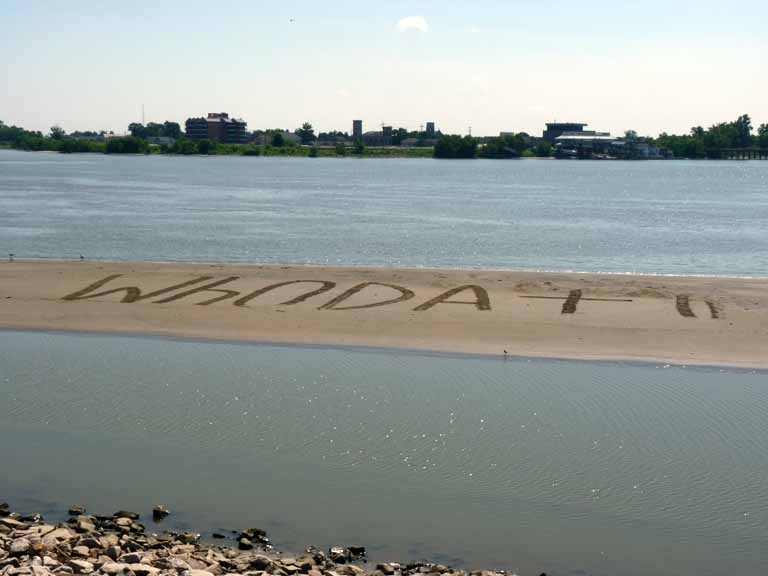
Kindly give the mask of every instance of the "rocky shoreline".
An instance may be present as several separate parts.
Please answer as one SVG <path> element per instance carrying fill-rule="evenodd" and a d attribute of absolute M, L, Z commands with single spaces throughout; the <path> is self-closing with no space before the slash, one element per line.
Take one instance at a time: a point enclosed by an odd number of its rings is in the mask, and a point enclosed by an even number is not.
<path fill-rule="evenodd" d="M 65 523 L 47 524 L 40 514 L 22 515 L 11 511 L 8 504 L 0 502 L 0 576 L 271 576 L 410 576 L 420 574 L 435 576 L 505 576 L 505 571 L 485 571 L 467 572 L 436 563 L 407 563 L 391 562 L 368 564 L 364 547 L 332 547 L 327 552 L 311 546 L 300 555 L 290 556 L 282 554 L 272 547 L 265 531 L 254 527 L 237 533 L 237 547 L 202 543 L 200 534 L 189 532 L 147 533 L 138 513 L 121 510 L 109 516 L 87 514 L 83 507 L 75 506 L 69 510 L 70 517 Z M 158 521 L 171 513 L 164 506 L 155 506 L 151 516 Z M 226 535 L 214 533 L 212 537 L 222 539 Z"/>

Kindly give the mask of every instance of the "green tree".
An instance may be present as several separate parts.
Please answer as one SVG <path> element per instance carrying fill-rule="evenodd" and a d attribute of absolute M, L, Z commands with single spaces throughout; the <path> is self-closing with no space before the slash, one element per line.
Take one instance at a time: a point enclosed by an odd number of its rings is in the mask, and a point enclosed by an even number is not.
<path fill-rule="evenodd" d="M 169 152 L 173 154 L 177 154 L 188 155 L 197 153 L 197 147 L 194 141 L 190 140 L 186 138 L 180 138 L 169 148 Z"/>
<path fill-rule="evenodd" d="M 484 158 L 494 158 L 498 159 L 507 158 L 520 158 L 527 147 L 525 139 L 521 134 L 510 134 L 496 138 L 490 138 L 486 140 L 485 145 L 480 150 L 479 155 Z"/>
<path fill-rule="evenodd" d="M 626 130 L 624 137 L 624 159 L 637 159 L 639 156 L 639 151 L 638 147 L 639 141 L 638 133 L 633 130 Z"/>
<path fill-rule="evenodd" d="M 365 146 L 362 141 L 363 140 L 357 139 L 356 139 L 353 145 L 353 154 L 357 155 L 361 155 L 363 154 L 365 150 Z"/>
<path fill-rule="evenodd" d="M 304 122 L 301 128 L 297 129 L 296 133 L 299 137 L 301 139 L 301 143 L 305 145 L 309 144 L 315 140 L 316 138 L 313 127 L 310 122 Z"/>
<path fill-rule="evenodd" d="M 340 142 L 335 145 L 335 151 L 336 155 L 342 156 L 346 156 L 347 154 L 347 148 L 345 144 L 341 142 Z"/>
<path fill-rule="evenodd" d="M 216 147 L 215 143 L 208 139 L 203 139 L 196 142 L 197 152 L 200 154 L 206 155 L 214 153 Z"/>
<path fill-rule="evenodd" d="M 458 158 L 468 159 L 477 157 L 477 140 L 470 136 L 448 135 L 441 135 L 434 148 L 433 154 L 435 158 L 447 159 Z"/>
<path fill-rule="evenodd" d="M 271 144 L 272 146 L 280 148 L 285 146 L 285 139 L 281 131 L 277 131 L 272 134 Z"/>
<path fill-rule="evenodd" d="M 57 125 L 53 125 L 50 130 L 50 137 L 55 140 L 62 140 L 66 135 L 64 129 Z"/>
<path fill-rule="evenodd" d="M 404 128 L 401 127 L 393 130 L 392 137 L 391 141 L 393 145 L 397 146 L 401 145 L 402 141 L 409 138 L 409 132 Z"/>
<path fill-rule="evenodd" d="M 105 149 L 105 153 L 110 154 L 136 154 L 148 152 L 148 144 L 142 139 L 131 136 L 125 136 L 127 137 L 115 138 L 108 139 Z"/>
<path fill-rule="evenodd" d="M 175 139 L 179 139 L 181 136 L 181 128 L 179 124 L 175 122 L 165 121 L 163 124 L 162 132 L 162 136 L 169 137 Z"/>
<path fill-rule="evenodd" d="M 545 141 L 540 141 L 537 145 L 535 149 L 535 156 L 540 157 L 550 157 L 552 154 L 552 147 L 550 143 Z"/>
<path fill-rule="evenodd" d="M 146 138 L 146 130 L 143 124 L 139 123 L 132 123 L 128 125 L 128 130 L 133 137 L 138 138 Z"/>
<path fill-rule="evenodd" d="M 764 148 L 768 148 L 768 124 L 761 124 L 757 130 L 758 136 L 758 142 L 760 147 Z"/>
<path fill-rule="evenodd" d="M 313 158 L 317 158 L 318 156 L 318 149 L 315 145 L 309 148 L 308 157 Z"/>
<path fill-rule="evenodd" d="M 738 118 L 734 124 L 736 132 L 736 143 L 738 147 L 748 147 L 752 145 L 752 137 L 751 139 L 752 126 L 750 118 L 746 113 Z"/>

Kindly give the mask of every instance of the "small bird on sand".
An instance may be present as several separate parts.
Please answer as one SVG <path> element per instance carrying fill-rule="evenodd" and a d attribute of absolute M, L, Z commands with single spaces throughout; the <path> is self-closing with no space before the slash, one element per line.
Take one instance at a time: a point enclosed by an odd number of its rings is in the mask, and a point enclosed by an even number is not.
<path fill-rule="evenodd" d="M 13 253 L 9 253 L 9 262 L 13 262 L 14 260 L 14 255 Z"/>
<path fill-rule="evenodd" d="M 81 261 L 85 260 L 84 259 L 84 257 L 81 253 L 80 256 L 79 255 Z"/>

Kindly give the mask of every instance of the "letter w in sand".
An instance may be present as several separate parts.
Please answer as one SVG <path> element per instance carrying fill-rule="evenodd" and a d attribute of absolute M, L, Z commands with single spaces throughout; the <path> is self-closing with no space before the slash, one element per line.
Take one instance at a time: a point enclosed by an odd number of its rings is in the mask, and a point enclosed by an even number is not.
<path fill-rule="evenodd" d="M 100 292 L 94 292 L 123 275 L 117 274 L 108 276 L 80 290 L 63 297 L 63 300 L 73 301 L 89 299 L 125 292 L 122 303 L 132 303 L 157 297 L 213 279 L 213 276 L 203 276 L 164 288 L 143 294 L 140 288 L 135 286 L 127 286 L 105 290 Z M 225 294 L 199 304 L 206 305 L 228 298 L 239 295 L 239 292 L 228 290 L 214 290 L 216 287 L 240 278 L 234 276 L 199 286 L 157 301 L 154 303 L 165 303 L 177 300 L 196 293 L 207 291 L 219 292 Z"/>

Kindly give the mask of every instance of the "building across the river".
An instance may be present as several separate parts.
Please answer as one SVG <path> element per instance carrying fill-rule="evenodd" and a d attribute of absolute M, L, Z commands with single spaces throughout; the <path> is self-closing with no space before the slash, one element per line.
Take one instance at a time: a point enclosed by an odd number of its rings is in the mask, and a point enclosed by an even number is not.
<path fill-rule="evenodd" d="M 583 123 L 546 123 L 546 129 L 543 133 L 543 139 L 551 144 L 555 144 L 558 137 L 566 133 L 578 133 L 583 132 L 587 124 Z"/>
<path fill-rule="evenodd" d="M 229 118 L 228 113 L 208 113 L 207 118 L 188 118 L 185 123 L 185 131 L 187 138 L 195 140 L 209 139 L 219 142 L 241 144 L 247 141 L 246 129 L 247 123 L 240 119 Z"/>

